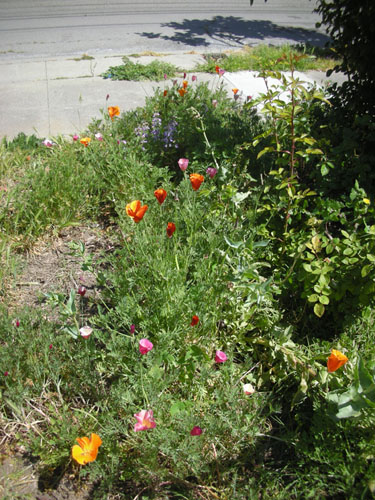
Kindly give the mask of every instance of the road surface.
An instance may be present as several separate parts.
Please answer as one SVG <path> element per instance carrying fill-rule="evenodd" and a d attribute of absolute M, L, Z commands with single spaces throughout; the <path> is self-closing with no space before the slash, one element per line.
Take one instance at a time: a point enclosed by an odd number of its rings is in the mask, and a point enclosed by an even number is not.
<path fill-rule="evenodd" d="M 162 1 L 84 0 L 0 0 L 0 60 L 43 58 L 88 54 L 93 55 L 126 55 L 148 51 L 160 52 L 197 51 L 211 52 L 262 43 L 309 43 L 322 46 L 328 39 L 323 29 L 317 30 L 314 25 L 320 18 L 313 11 L 317 0 L 267 0 L 255 0 L 251 7 L 249 0 L 166 0 Z"/>

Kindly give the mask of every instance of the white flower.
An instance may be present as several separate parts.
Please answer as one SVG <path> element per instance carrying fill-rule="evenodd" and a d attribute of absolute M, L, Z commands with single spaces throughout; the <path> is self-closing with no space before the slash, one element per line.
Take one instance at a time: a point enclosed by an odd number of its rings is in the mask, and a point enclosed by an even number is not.
<path fill-rule="evenodd" d="M 250 395 L 254 393 L 255 391 L 255 389 L 252 384 L 248 383 L 243 385 L 243 390 L 246 395 Z"/>
<path fill-rule="evenodd" d="M 81 336 L 86 339 L 87 338 L 89 338 L 92 332 L 92 328 L 88 326 L 83 326 L 85 327 L 81 327 L 79 331 L 80 331 Z"/>

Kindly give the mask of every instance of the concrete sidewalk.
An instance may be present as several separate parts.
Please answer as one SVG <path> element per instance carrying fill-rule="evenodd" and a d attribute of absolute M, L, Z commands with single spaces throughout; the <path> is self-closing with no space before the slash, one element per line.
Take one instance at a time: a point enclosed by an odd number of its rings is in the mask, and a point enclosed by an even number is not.
<path fill-rule="evenodd" d="M 154 82 L 114 81 L 99 76 L 110 67 L 122 64 L 122 56 L 101 56 L 91 60 L 59 58 L 54 59 L 5 62 L 0 62 L 0 138 L 5 136 L 11 139 L 19 133 L 34 134 L 41 138 L 63 135 L 71 135 L 82 132 L 93 119 L 101 117 L 101 109 L 105 109 L 110 105 L 118 105 L 122 112 L 144 105 L 146 97 L 153 95 L 156 87 L 168 88 L 172 85 L 171 81 Z M 238 87 L 242 97 L 249 95 L 254 96 L 263 89 L 260 79 L 256 80 L 251 72 L 226 73 L 222 79 L 229 95 L 233 95 L 231 88 Z M 197 64 L 205 62 L 203 55 L 198 53 L 175 53 L 158 56 L 159 60 L 171 63 L 180 68 L 182 77 L 184 71 L 193 70 Z M 218 76 L 202 73 L 198 73 L 197 82 L 208 82 L 214 88 L 218 83 Z M 320 84 L 326 80 L 324 72 L 309 72 L 305 77 Z M 134 62 L 148 63 L 156 57 L 144 56 L 137 59 L 131 58 Z"/>

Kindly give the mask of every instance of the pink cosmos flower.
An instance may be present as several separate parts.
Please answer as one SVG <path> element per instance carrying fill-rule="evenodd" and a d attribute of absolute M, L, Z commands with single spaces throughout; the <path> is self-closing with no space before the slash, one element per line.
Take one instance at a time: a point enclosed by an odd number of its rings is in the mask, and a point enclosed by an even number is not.
<path fill-rule="evenodd" d="M 135 326 L 136 325 L 132 324 L 130 326 L 129 332 L 130 334 L 134 334 L 135 330 Z"/>
<path fill-rule="evenodd" d="M 193 82 L 197 80 L 197 76 L 196 75 L 192 75 L 192 80 Z"/>
<path fill-rule="evenodd" d="M 75 134 L 73 136 L 73 141 L 78 141 L 79 139 L 79 135 Z"/>
<path fill-rule="evenodd" d="M 53 141 L 47 138 L 42 142 L 46 147 L 52 147 L 54 145 Z"/>
<path fill-rule="evenodd" d="M 213 167 L 208 167 L 206 170 L 206 173 L 210 176 L 211 180 L 217 173 L 217 169 Z"/>
<path fill-rule="evenodd" d="M 164 74 L 164 80 L 168 79 L 167 78 L 167 74 L 165 72 Z"/>
<path fill-rule="evenodd" d="M 83 326 L 85 327 L 81 327 L 79 331 L 80 331 L 81 336 L 85 339 L 89 338 L 92 332 L 92 328 L 88 326 Z"/>
<path fill-rule="evenodd" d="M 190 432 L 191 436 L 198 436 L 202 434 L 203 430 L 198 426 L 194 426 L 192 430 Z"/>
<path fill-rule="evenodd" d="M 103 141 L 103 137 L 101 133 L 97 133 L 96 132 L 95 137 L 98 141 Z"/>
<path fill-rule="evenodd" d="M 227 361 L 227 356 L 223 351 L 217 350 L 216 351 L 215 358 L 215 362 L 218 363 L 225 363 L 223 362 Z"/>
<path fill-rule="evenodd" d="M 189 160 L 185 158 L 181 158 L 178 160 L 178 164 L 181 170 L 184 171 L 186 170 L 188 166 Z"/>
<path fill-rule="evenodd" d="M 139 341 L 139 350 L 142 355 L 144 355 L 146 354 L 153 349 L 153 345 L 149 340 L 144 338 Z"/>
<path fill-rule="evenodd" d="M 133 415 L 137 420 L 137 422 L 134 427 L 134 432 L 141 431 L 152 429 L 156 427 L 156 422 L 154 421 L 153 412 L 152 410 L 142 410 L 138 413 Z"/>

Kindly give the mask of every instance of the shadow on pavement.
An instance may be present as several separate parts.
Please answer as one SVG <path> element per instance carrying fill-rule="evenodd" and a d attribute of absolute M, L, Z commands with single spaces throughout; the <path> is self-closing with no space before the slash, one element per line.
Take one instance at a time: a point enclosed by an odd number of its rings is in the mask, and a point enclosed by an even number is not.
<path fill-rule="evenodd" d="M 244 45 L 252 41 L 258 42 L 266 39 L 279 38 L 285 38 L 291 43 L 300 43 L 323 47 L 330 40 L 328 36 L 317 31 L 300 28 L 288 27 L 280 26 L 270 21 L 260 20 L 248 20 L 238 17 L 228 16 L 230 17 L 216 16 L 210 19 L 186 19 L 181 22 L 173 22 L 165 23 L 161 26 L 174 29 L 175 33 L 171 35 L 151 32 L 136 33 L 139 35 L 150 39 L 159 38 L 192 46 L 208 46 L 214 41 L 222 43 L 229 46 L 238 46 Z"/>

